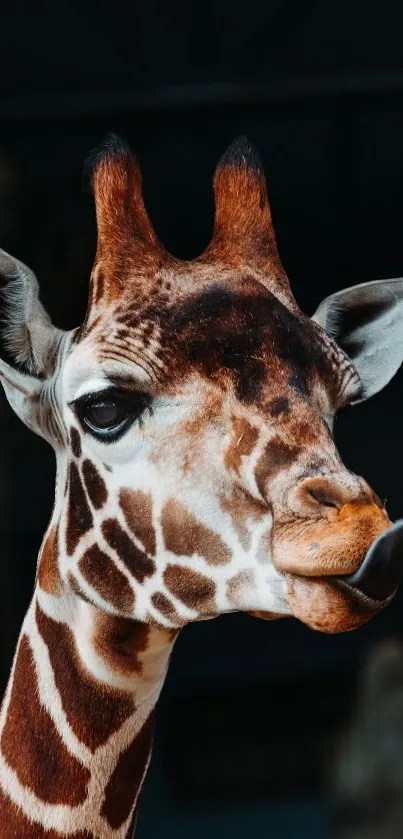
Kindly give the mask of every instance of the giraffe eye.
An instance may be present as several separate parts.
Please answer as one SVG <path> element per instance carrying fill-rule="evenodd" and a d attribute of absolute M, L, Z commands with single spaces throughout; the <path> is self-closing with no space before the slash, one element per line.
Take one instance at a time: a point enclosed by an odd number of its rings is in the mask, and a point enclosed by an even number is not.
<path fill-rule="evenodd" d="M 135 420 L 139 418 L 147 406 L 149 400 L 145 395 L 132 392 L 124 393 L 110 390 L 84 397 L 74 403 L 74 408 L 83 427 L 95 437 L 105 442 L 111 442 L 117 440 L 125 433 Z"/>
<path fill-rule="evenodd" d="M 122 413 L 121 406 L 115 402 L 105 402 L 92 406 L 88 407 L 84 415 L 84 419 L 85 423 L 94 428 L 103 429 L 114 427 L 122 421 Z"/>

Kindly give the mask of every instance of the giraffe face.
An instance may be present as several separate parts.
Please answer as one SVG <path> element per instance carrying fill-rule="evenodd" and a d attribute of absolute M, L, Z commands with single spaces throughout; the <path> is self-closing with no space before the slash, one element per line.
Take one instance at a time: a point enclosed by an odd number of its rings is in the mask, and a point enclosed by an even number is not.
<path fill-rule="evenodd" d="M 312 589 L 315 594 L 315 623 L 330 619 L 317 605 L 319 585 L 321 607 L 324 600 L 344 623 L 361 619 L 362 610 L 328 579 L 355 573 L 371 543 L 389 524 L 385 510 L 363 480 L 349 473 L 341 462 L 330 431 L 335 411 L 354 397 L 358 386 L 356 371 L 342 351 L 310 318 L 297 317 L 255 279 L 242 276 L 217 282 L 217 271 L 209 287 L 203 270 L 204 287 L 166 300 L 163 293 L 146 305 L 143 314 L 120 301 L 105 316 L 82 330 L 63 369 L 64 423 L 71 445 L 66 511 L 76 510 L 78 494 L 86 508 L 66 521 L 67 547 L 72 556 L 79 555 L 77 585 L 82 587 L 85 580 L 98 589 L 102 563 L 118 563 L 134 592 L 136 618 L 178 625 L 236 609 L 284 615 L 300 608 L 299 585 L 303 587 L 303 603 Z M 173 290 L 175 276 L 166 281 Z"/>
<path fill-rule="evenodd" d="M 63 586 L 110 613 L 175 628 L 237 609 L 267 618 L 294 615 L 315 628 L 331 633 L 356 627 L 387 603 L 396 588 L 382 581 L 379 598 L 371 574 L 367 590 L 357 590 L 348 579 L 360 570 L 370 545 L 391 525 L 384 508 L 365 481 L 349 472 L 341 462 L 330 430 L 337 410 L 380 389 L 399 366 L 403 350 L 389 352 L 390 364 L 386 372 L 383 340 L 401 326 L 401 287 L 381 287 L 381 299 L 389 304 L 380 308 L 378 283 L 370 293 L 369 310 L 349 290 L 346 303 L 337 299 L 337 319 L 330 317 L 332 303 L 326 301 L 311 320 L 295 304 L 276 251 L 261 175 L 239 160 L 222 165 L 216 177 L 216 229 L 212 244 L 200 260 L 184 264 L 164 253 L 154 237 L 140 199 L 138 170 L 126 151 L 114 152 L 99 162 L 94 178 L 99 238 L 86 321 L 79 330 L 63 336 L 50 325 L 36 299 L 28 332 L 41 335 L 36 358 L 14 329 L 7 347 L 18 348 L 20 371 L 0 363 L 7 396 L 24 421 L 54 444 L 58 462 L 56 504 L 39 565 L 39 584 L 51 594 Z M 345 351 L 336 329 L 344 305 L 352 317 L 347 331 L 351 345 L 370 346 L 370 375 L 360 354 Z M 383 361 L 375 375 L 377 354 Z M 386 309 L 389 330 L 381 319 Z"/>

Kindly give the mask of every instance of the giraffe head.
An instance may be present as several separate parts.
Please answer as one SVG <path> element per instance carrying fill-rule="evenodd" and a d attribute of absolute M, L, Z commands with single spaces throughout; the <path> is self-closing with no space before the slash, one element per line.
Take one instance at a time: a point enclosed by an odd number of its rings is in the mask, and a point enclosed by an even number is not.
<path fill-rule="evenodd" d="M 371 545 L 391 525 L 383 506 L 367 483 L 343 466 L 332 436 L 332 417 L 343 406 L 360 401 L 379 391 L 395 373 L 403 358 L 403 280 L 382 281 L 354 287 L 325 300 L 311 319 L 297 307 L 277 252 L 264 178 L 258 157 L 245 139 L 233 144 L 218 165 L 214 181 L 216 212 L 213 238 L 204 255 L 191 262 L 178 261 L 161 247 L 145 211 L 137 162 L 123 142 L 112 137 L 95 160 L 93 176 L 98 232 L 98 244 L 85 321 L 80 328 L 67 334 L 54 327 L 39 301 L 37 280 L 29 269 L 2 251 L 0 261 L 6 315 L 0 371 L 7 398 L 22 421 L 53 444 L 57 457 L 56 500 L 39 567 L 39 583 L 49 590 L 65 587 L 109 613 L 174 628 L 236 609 L 269 618 L 293 614 L 315 628 L 330 632 L 354 628 L 380 609 L 393 595 L 400 573 L 396 562 L 363 561 Z"/>

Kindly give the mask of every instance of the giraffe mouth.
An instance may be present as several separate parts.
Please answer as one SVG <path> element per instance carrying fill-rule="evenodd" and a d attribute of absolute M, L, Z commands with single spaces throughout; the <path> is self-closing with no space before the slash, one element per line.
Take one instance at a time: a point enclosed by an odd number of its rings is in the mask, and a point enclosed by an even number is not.
<path fill-rule="evenodd" d="M 360 566 L 356 572 L 345 577 L 335 578 L 336 585 L 362 604 L 373 608 L 377 608 L 388 603 L 396 593 L 403 576 L 403 519 L 399 519 L 378 537 L 372 544 L 366 554 Z"/>
<path fill-rule="evenodd" d="M 305 576 L 293 573 L 287 573 L 287 596 L 289 605 L 294 616 L 315 630 L 331 634 L 348 631 L 359 627 L 390 603 L 403 577 L 403 518 L 391 525 L 375 539 L 367 550 L 358 568 L 353 573 L 341 575 Z"/>

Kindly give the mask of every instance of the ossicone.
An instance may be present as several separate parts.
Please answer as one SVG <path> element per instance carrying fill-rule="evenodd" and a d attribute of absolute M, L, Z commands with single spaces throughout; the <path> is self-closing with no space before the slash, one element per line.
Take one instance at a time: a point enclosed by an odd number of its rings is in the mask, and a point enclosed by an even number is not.
<path fill-rule="evenodd" d="M 241 267 L 249 265 L 258 271 L 261 281 L 286 301 L 288 306 L 296 306 L 288 281 L 278 253 L 270 208 L 264 171 L 260 156 L 247 137 L 239 137 L 229 147 L 218 162 L 214 178 L 215 216 L 213 237 L 206 254 L 210 258 Z"/>
<path fill-rule="evenodd" d="M 115 134 L 109 134 L 98 149 L 93 152 L 86 164 L 86 170 L 91 179 L 95 200 L 98 234 L 98 248 L 104 254 L 115 255 L 130 243 L 131 249 L 148 255 L 161 249 L 145 208 L 142 191 L 142 176 L 137 160 L 127 143 Z"/>

